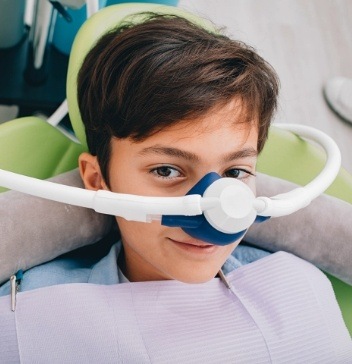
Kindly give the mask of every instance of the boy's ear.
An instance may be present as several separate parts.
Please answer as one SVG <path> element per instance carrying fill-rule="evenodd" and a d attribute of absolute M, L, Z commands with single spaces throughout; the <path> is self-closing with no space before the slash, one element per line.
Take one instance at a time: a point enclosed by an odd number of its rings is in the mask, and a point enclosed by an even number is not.
<path fill-rule="evenodd" d="M 79 169 L 82 180 L 86 189 L 95 190 L 104 189 L 108 189 L 106 184 L 101 173 L 100 167 L 98 163 L 97 157 L 92 155 L 89 153 L 83 152 L 79 157 Z"/>

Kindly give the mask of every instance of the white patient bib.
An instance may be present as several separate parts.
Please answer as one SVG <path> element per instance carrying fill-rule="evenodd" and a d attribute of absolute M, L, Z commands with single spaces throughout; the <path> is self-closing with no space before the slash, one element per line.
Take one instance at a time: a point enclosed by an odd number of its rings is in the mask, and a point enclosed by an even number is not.
<path fill-rule="evenodd" d="M 185 284 L 175 281 L 132 283 L 106 286 L 87 284 L 67 284 L 18 293 L 16 311 L 12 313 L 9 296 L 0 298 L 0 363 L 7 363 L 159 363 L 276 363 L 280 364 L 287 363 L 352 363 L 352 343 L 340 313 L 329 282 L 321 272 L 309 264 L 289 254 L 280 252 L 272 255 L 234 271 L 227 276 L 232 289 L 228 289 L 221 280 L 216 278 L 205 284 Z"/>

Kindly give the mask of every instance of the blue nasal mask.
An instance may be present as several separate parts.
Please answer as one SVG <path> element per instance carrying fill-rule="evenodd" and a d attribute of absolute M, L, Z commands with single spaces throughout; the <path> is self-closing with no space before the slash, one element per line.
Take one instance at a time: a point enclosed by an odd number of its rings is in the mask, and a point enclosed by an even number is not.
<path fill-rule="evenodd" d="M 144 222 L 159 221 L 164 225 L 174 227 L 180 227 L 188 234 L 197 239 L 214 244 L 221 245 L 229 244 L 241 238 L 254 221 L 262 221 L 270 217 L 276 217 L 288 215 L 306 206 L 327 189 L 337 176 L 341 165 L 341 157 L 339 149 L 334 141 L 323 132 L 307 126 L 292 124 L 280 124 L 276 126 L 285 129 L 317 142 L 325 149 L 327 156 L 325 167 L 316 178 L 305 186 L 270 198 L 262 196 L 256 197 L 247 185 L 235 178 L 221 178 L 217 173 L 210 173 L 203 177 L 185 196 L 175 197 L 162 197 L 144 196 L 116 193 L 104 190 L 95 191 L 53 183 L 21 175 L 0 169 L 0 186 L 36 196 L 64 203 L 93 209 L 98 212 L 122 217 L 128 220 Z"/>
<path fill-rule="evenodd" d="M 199 195 L 205 198 L 214 198 L 214 206 L 200 215 L 191 216 L 173 215 L 163 215 L 161 221 L 162 225 L 174 227 L 180 227 L 188 234 L 194 238 L 210 243 L 218 245 L 226 245 L 234 242 L 243 237 L 248 228 L 255 220 L 262 221 L 270 217 L 257 218 L 257 213 L 254 208 L 249 208 L 255 199 L 255 196 L 248 186 L 243 183 L 231 178 L 222 178 L 217 173 L 211 172 L 204 176 L 186 195 Z M 217 198 L 220 203 L 215 203 Z"/>

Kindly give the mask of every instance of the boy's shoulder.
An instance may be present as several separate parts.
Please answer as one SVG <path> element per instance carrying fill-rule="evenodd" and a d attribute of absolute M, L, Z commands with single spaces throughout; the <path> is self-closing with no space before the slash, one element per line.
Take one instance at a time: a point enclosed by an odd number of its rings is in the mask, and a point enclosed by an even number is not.
<path fill-rule="evenodd" d="M 90 259 L 66 256 L 55 259 L 51 261 L 32 268 L 24 272 L 20 287 L 20 291 L 25 291 L 55 285 L 73 283 L 113 284 L 118 282 L 116 257 L 120 248 L 117 242 L 112 247 L 107 255 L 100 259 L 94 259 L 94 256 Z M 10 294 L 10 282 L 8 281 L 0 287 L 0 296 L 2 296 Z"/>
<path fill-rule="evenodd" d="M 327 306 L 327 300 L 332 307 L 338 307 L 332 285 L 327 276 L 318 268 L 312 264 L 288 252 L 279 251 L 252 262 L 228 274 L 227 278 L 232 281 L 237 290 L 241 291 L 246 297 L 249 293 L 250 300 L 256 300 L 260 297 L 267 302 L 274 302 L 275 306 L 281 299 L 282 295 L 295 301 L 297 305 L 305 306 L 307 298 L 310 297 L 316 306 L 320 307 L 323 301 Z M 251 287 L 250 291 L 247 287 Z"/>
<path fill-rule="evenodd" d="M 335 355 L 335 358 L 349 358 L 345 363 L 350 362 L 352 351 L 351 340 L 336 299 L 331 282 L 322 271 L 310 263 L 292 254 L 281 251 L 263 258 L 232 272 L 226 277 L 236 297 L 246 309 L 252 319 L 265 335 L 266 342 L 270 347 L 277 340 L 279 332 L 282 339 L 286 334 L 289 339 L 285 341 L 285 349 L 280 352 L 294 353 L 297 348 L 301 348 L 302 358 L 308 359 L 315 354 L 310 350 L 314 347 Z M 327 358 L 327 362 L 334 362 Z M 304 362 L 311 362 L 309 359 Z"/>
<path fill-rule="evenodd" d="M 24 272 L 21 280 L 20 291 L 25 291 L 48 286 L 69 283 L 83 283 L 88 281 L 91 268 L 79 259 L 67 258 L 57 258 L 52 261 L 36 266 Z M 10 283 L 9 281 L 0 287 L 0 296 L 6 295 L 10 294 Z"/>
<path fill-rule="evenodd" d="M 242 270 L 260 271 L 264 270 L 268 272 L 268 276 L 275 276 L 277 272 L 288 273 L 288 277 L 304 278 L 305 277 L 308 282 L 317 280 L 329 283 L 330 282 L 326 275 L 317 267 L 311 263 L 291 253 L 283 251 L 279 251 L 274 253 L 254 249 L 244 249 L 239 253 L 244 256 L 248 255 L 247 262 L 242 268 Z M 252 261 L 248 260 L 253 257 Z"/>
<path fill-rule="evenodd" d="M 259 265 L 274 267 L 288 271 L 295 272 L 302 275 L 308 275 L 310 279 L 322 279 L 330 282 L 326 276 L 321 270 L 311 263 L 291 253 L 284 251 L 270 252 L 251 245 L 246 245 L 246 243 L 239 245 L 232 254 L 230 260 L 225 263 L 231 262 L 230 263 L 238 262 L 236 268 L 251 265 L 245 269 L 252 269 L 251 263 L 255 263 Z"/>

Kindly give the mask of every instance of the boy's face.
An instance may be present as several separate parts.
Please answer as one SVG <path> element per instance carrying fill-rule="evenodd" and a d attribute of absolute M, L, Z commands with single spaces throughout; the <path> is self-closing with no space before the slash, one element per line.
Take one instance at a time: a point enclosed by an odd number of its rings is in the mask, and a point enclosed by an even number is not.
<path fill-rule="evenodd" d="M 234 101 L 224 107 L 216 109 L 202 117 L 178 124 L 163 130 L 141 142 L 135 142 L 129 139 L 113 139 L 109 173 L 110 181 L 110 189 L 114 192 L 150 196 L 183 196 L 208 172 L 215 172 L 223 176 L 238 178 L 255 190 L 254 174 L 257 157 L 257 145 L 258 135 L 256 123 L 241 123 L 241 115 L 233 109 L 239 104 Z M 124 248 L 124 261 L 119 263 L 129 281 L 141 281 L 174 279 L 189 283 L 198 283 L 207 281 L 213 278 L 239 242 L 239 240 L 225 246 L 212 245 L 192 238 L 181 229 L 162 226 L 159 222 L 145 223 L 129 221 L 117 217 Z M 81 159 L 81 170 L 83 179 L 87 188 L 107 188 L 100 175 L 99 168 L 92 172 L 83 155 Z"/>

